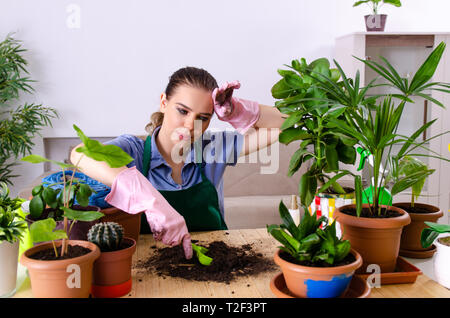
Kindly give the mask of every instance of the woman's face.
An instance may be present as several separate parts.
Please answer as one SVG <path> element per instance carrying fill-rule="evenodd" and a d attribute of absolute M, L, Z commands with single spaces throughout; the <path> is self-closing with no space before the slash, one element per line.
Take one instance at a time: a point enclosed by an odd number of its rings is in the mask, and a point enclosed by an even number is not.
<path fill-rule="evenodd" d="M 185 142 L 193 143 L 195 139 L 199 138 L 208 127 L 214 112 L 213 102 L 211 92 L 207 90 L 186 85 L 181 85 L 176 88 L 174 93 L 168 101 L 165 94 L 161 94 L 160 110 L 164 115 L 163 126 L 170 135 L 171 139 L 174 143 Z"/>

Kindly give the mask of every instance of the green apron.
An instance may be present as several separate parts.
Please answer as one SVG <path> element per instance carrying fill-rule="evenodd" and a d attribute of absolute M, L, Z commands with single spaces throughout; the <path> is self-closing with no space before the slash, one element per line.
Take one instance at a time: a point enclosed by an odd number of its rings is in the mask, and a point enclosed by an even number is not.
<path fill-rule="evenodd" d="M 164 190 L 158 190 L 173 208 L 184 217 L 189 232 L 194 231 L 223 230 L 228 230 L 220 211 L 219 202 L 217 192 L 215 187 L 204 174 L 204 171 L 201 163 L 196 163 L 201 170 L 202 181 L 192 187 L 185 189 L 172 191 Z M 151 136 L 148 136 L 145 142 L 143 161 L 143 169 L 142 174 L 147 178 L 150 167 L 151 155 Z M 152 233 L 144 212 L 141 215 L 141 233 Z"/>

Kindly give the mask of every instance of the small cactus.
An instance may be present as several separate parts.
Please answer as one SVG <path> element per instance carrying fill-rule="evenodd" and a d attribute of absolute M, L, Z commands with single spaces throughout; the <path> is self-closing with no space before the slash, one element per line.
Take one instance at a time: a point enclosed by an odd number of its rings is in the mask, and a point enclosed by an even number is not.
<path fill-rule="evenodd" d="M 117 223 L 113 222 L 101 222 L 103 223 L 98 223 L 92 226 L 89 231 L 87 237 L 90 242 L 94 243 L 98 246 L 102 252 L 110 251 L 114 251 L 119 249 L 122 241 L 124 231 L 122 226 Z"/>

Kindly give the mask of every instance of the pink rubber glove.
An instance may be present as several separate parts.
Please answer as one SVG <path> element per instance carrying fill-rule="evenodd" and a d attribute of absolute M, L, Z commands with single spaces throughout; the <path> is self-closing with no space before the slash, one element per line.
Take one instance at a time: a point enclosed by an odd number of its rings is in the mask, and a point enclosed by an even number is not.
<path fill-rule="evenodd" d="M 111 192 L 104 198 L 108 203 L 118 208 L 131 214 L 136 214 L 145 211 L 145 215 L 153 233 L 155 239 L 163 242 L 164 244 L 172 246 L 179 245 L 182 241 L 186 259 L 192 258 L 192 251 L 191 238 L 184 219 L 153 186 L 148 179 L 143 176 L 134 166 L 121 172 L 115 178 L 111 188 Z"/>
<path fill-rule="evenodd" d="M 258 102 L 232 97 L 233 89 L 240 89 L 240 83 L 237 81 L 229 83 L 227 82 L 219 88 L 217 88 L 213 91 L 212 96 L 214 104 L 214 109 L 219 119 L 230 123 L 233 127 L 237 129 L 240 134 L 243 134 L 257 122 L 260 116 L 260 110 Z"/>

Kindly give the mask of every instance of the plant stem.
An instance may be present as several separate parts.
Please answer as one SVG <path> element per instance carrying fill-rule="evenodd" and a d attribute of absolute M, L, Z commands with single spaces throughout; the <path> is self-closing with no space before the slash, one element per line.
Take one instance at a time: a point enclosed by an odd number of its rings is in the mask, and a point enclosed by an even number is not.
<path fill-rule="evenodd" d="M 58 258 L 58 254 L 55 243 L 52 239 L 52 242 L 55 253 L 56 258 Z"/>
<path fill-rule="evenodd" d="M 72 220 L 72 223 L 70 227 L 69 228 L 68 234 L 67 234 L 69 238 L 71 231 L 71 230 L 74 225 L 77 221 L 76 220 Z"/>

